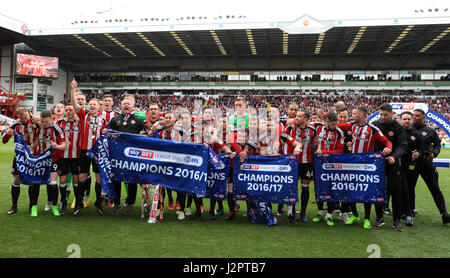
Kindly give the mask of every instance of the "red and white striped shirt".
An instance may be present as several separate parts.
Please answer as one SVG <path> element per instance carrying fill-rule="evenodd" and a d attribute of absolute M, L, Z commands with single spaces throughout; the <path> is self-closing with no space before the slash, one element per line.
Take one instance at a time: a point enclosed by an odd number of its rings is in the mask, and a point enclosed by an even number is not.
<path fill-rule="evenodd" d="M 108 111 L 99 111 L 99 115 L 103 117 L 105 120 L 106 126 L 108 126 L 112 118 L 113 118 L 118 115 L 120 114 L 114 111 L 106 112 Z"/>
<path fill-rule="evenodd" d="M 344 132 L 338 127 L 334 130 L 326 128 L 326 125 L 320 124 L 316 124 L 317 140 L 318 144 L 317 146 L 317 150 L 321 150 L 322 153 L 329 153 L 327 154 L 336 153 L 343 153 L 344 147 Z"/>
<path fill-rule="evenodd" d="M 314 126 L 307 124 L 305 128 L 303 129 L 294 124 L 294 126 L 290 125 L 287 126 L 281 135 L 281 139 L 288 143 L 288 149 L 286 154 L 293 153 L 294 149 L 292 144 L 296 141 L 302 144 L 302 150 L 299 156 L 299 163 L 312 163 L 313 159 L 313 148 L 314 140 L 316 136 L 316 130 Z"/>
<path fill-rule="evenodd" d="M 62 156 L 62 158 L 78 158 L 80 153 L 81 131 L 81 127 L 78 121 L 69 121 L 65 118 L 58 120 L 58 124 L 65 133 L 65 139 L 67 147 Z"/>
<path fill-rule="evenodd" d="M 53 122 L 48 128 L 40 127 L 37 131 L 38 149 L 38 153 L 40 154 L 44 153 L 47 149 L 51 148 L 51 141 L 56 142 L 58 145 L 65 142 L 65 138 L 64 133 L 60 126 Z M 62 151 L 58 150 L 53 150 L 53 161 L 56 162 L 62 155 Z"/>
<path fill-rule="evenodd" d="M 165 129 L 165 128 L 159 131 L 158 132 L 158 138 L 166 140 L 171 140 L 177 142 L 190 142 L 190 140 L 189 136 L 186 136 L 185 132 L 181 129 L 176 126 L 174 126 L 170 132 Z"/>
<path fill-rule="evenodd" d="M 352 130 L 352 153 L 356 153 L 373 152 L 375 140 L 377 140 L 384 144 L 386 147 L 392 149 L 392 144 L 383 134 L 379 128 L 368 122 L 365 123 L 361 126 L 354 122 L 349 123 L 342 123 L 338 124 L 338 127 L 345 131 Z"/>
<path fill-rule="evenodd" d="M 77 113 L 79 118 L 81 129 L 81 145 L 80 150 L 87 150 L 91 149 L 95 142 L 97 138 L 101 136 L 101 131 L 108 126 L 106 126 L 104 118 L 100 116 L 93 116 L 88 113 L 82 108 Z"/>
<path fill-rule="evenodd" d="M 11 127 L 11 129 L 16 131 L 23 139 L 26 143 L 27 145 L 31 146 L 36 138 L 36 132 L 38 127 L 39 129 L 39 124 L 36 124 L 37 129 L 33 127 L 33 124 L 30 119 L 26 124 L 19 122 L 14 123 Z M 6 144 L 12 136 L 5 134 L 2 139 L 2 142 Z"/>

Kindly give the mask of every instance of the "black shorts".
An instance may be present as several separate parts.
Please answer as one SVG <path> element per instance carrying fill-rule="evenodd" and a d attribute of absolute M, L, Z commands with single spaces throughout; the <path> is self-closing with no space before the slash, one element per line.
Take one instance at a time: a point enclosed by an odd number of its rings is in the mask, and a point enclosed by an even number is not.
<path fill-rule="evenodd" d="M 310 180 L 314 180 L 314 164 L 312 163 L 299 163 L 298 166 L 298 174 L 300 179 Z"/>
<path fill-rule="evenodd" d="M 58 162 L 56 161 L 52 161 L 51 172 L 51 173 L 56 172 L 58 172 Z"/>
<path fill-rule="evenodd" d="M 82 150 L 80 151 L 79 164 L 79 169 L 80 169 L 79 173 L 85 173 L 89 174 L 90 172 L 90 168 L 91 162 L 93 165 L 93 172 L 95 173 L 99 173 L 99 169 L 95 162 L 94 162 L 86 155 L 87 151 L 87 150 Z"/>
<path fill-rule="evenodd" d="M 11 174 L 13 175 L 17 175 L 19 174 L 17 168 L 16 159 L 14 158 L 12 166 Z"/>
<path fill-rule="evenodd" d="M 59 175 L 61 176 L 65 176 L 69 173 L 72 173 L 72 175 L 78 175 L 80 171 L 79 166 L 79 158 L 60 158 L 58 162 L 60 164 L 58 165 L 59 171 Z"/>

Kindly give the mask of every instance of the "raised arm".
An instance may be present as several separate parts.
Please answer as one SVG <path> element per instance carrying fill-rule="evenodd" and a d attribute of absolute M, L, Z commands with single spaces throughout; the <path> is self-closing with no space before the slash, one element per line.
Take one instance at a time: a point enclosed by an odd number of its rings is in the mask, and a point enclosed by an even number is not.
<path fill-rule="evenodd" d="M 81 107 L 77 104 L 76 99 L 76 90 L 75 90 L 77 86 L 77 83 L 74 77 L 71 83 L 70 82 L 71 92 L 71 103 L 74 107 L 77 114 L 80 111 Z"/>

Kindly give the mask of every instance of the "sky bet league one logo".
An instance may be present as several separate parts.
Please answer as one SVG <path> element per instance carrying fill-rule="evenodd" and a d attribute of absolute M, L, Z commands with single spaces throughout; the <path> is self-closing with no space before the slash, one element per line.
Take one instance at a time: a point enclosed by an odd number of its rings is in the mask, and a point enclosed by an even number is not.
<path fill-rule="evenodd" d="M 127 147 L 124 151 L 124 156 L 136 159 L 149 160 L 160 162 L 181 164 L 191 166 L 200 167 L 203 163 L 203 158 L 200 156 L 183 154 L 168 152 L 154 150 L 150 150 L 131 147 Z"/>
<path fill-rule="evenodd" d="M 373 172 L 377 170 L 377 168 L 375 164 L 364 164 L 344 163 L 324 163 L 321 167 L 325 170 L 334 170 L 355 171 L 371 171 Z"/>

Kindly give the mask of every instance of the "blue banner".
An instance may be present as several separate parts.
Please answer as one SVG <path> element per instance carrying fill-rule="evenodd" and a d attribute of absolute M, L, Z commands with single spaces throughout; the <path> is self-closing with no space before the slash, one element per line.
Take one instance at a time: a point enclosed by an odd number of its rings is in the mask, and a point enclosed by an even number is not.
<path fill-rule="evenodd" d="M 218 167 L 216 168 L 212 163 L 208 164 L 208 174 L 207 183 L 206 194 L 205 198 L 211 198 L 219 200 L 225 200 L 226 198 L 227 182 L 230 169 L 231 160 L 230 157 L 231 153 L 224 153 L 216 155 L 220 162 Z"/>
<path fill-rule="evenodd" d="M 331 154 L 315 155 L 314 159 L 315 169 L 315 184 L 316 200 L 326 202 L 372 203 L 383 203 L 386 199 L 385 159 L 381 152 L 376 153 L 344 154 Z"/>
<path fill-rule="evenodd" d="M 158 184 L 179 191 L 201 195 L 205 195 L 206 191 L 207 169 L 209 162 L 217 164 L 221 162 L 215 156 L 211 154 L 211 149 L 200 144 L 176 142 L 152 138 L 150 137 L 118 132 L 110 132 L 106 135 L 107 139 L 107 149 L 109 153 L 109 162 L 111 166 L 111 176 L 113 180 L 121 181 L 129 183 L 152 184 Z M 106 157 L 106 155 L 100 155 L 96 153 L 92 153 L 93 156 L 102 157 Z"/>
<path fill-rule="evenodd" d="M 94 160 L 99 168 L 100 180 L 102 190 L 108 194 L 110 200 L 113 200 L 115 197 L 115 193 L 112 181 L 111 172 L 111 166 L 109 153 L 108 140 L 108 136 L 104 135 L 97 139 L 93 147 L 87 152 L 87 156 Z"/>
<path fill-rule="evenodd" d="M 241 164 L 239 156 L 235 156 L 233 175 L 233 193 L 236 199 L 241 200 L 256 200 L 262 202 L 266 202 L 284 204 L 296 204 L 298 201 L 298 162 L 296 157 L 292 155 L 281 155 L 277 156 L 250 156 Z"/>
<path fill-rule="evenodd" d="M 248 200 L 247 203 L 247 216 L 249 220 L 253 223 L 261 223 L 265 224 L 270 227 L 271 226 L 277 225 L 279 222 L 274 216 L 271 211 L 271 210 L 268 205 L 268 203 L 263 202 L 259 202 L 255 200 Z"/>
<path fill-rule="evenodd" d="M 53 150 L 54 149 L 50 148 L 42 154 L 38 156 L 32 154 L 21 136 L 14 130 L 14 138 L 15 158 L 17 166 L 20 182 L 27 185 L 48 184 L 50 178 L 52 163 L 53 154 Z"/>

